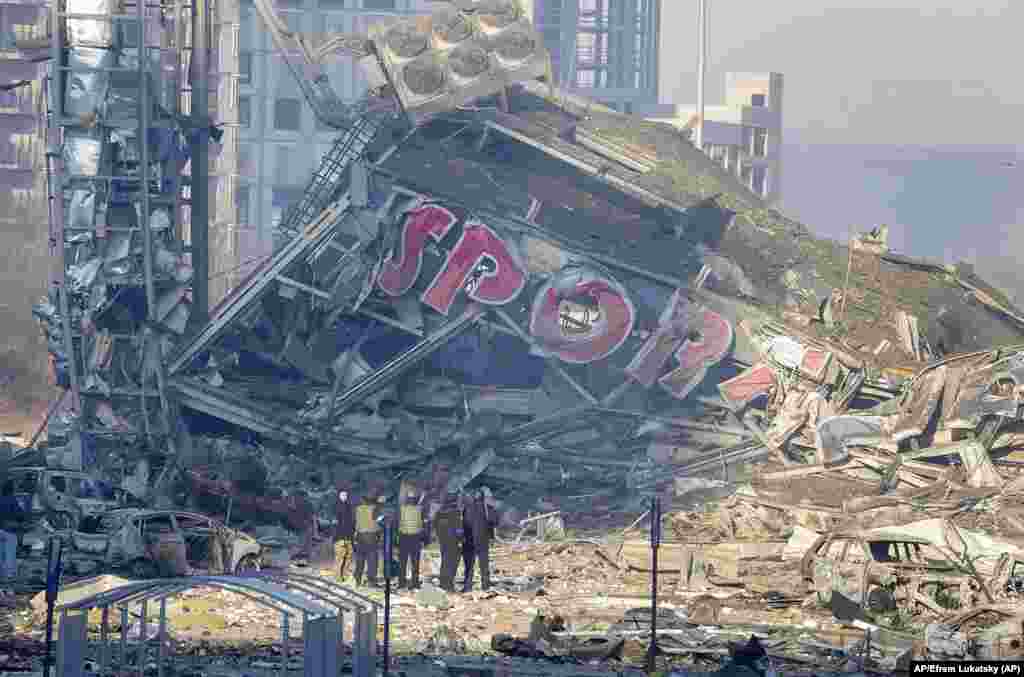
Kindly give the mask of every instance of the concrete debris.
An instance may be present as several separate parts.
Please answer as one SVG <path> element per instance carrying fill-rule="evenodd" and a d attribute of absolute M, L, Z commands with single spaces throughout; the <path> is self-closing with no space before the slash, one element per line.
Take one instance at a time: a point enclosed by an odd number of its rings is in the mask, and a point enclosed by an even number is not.
<path fill-rule="evenodd" d="M 1024 345 L 1004 345 L 1022 335 L 1022 315 L 969 271 L 930 265 L 891 253 L 885 225 L 849 243 L 847 261 L 810 260 L 810 235 L 707 161 L 677 130 L 635 121 L 539 81 L 549 59 L 517 2 L 464 3 L 317 47 L 273 22 L 272 3 L 256 2 L 282 55 L 321 122 L 340 132 L 305 188 L 290 205 L 275 204 L 274 251 L 234 288 L 209 289 L 209 260 L 181 242 L 182 174 L 222 133 L 212 120 L 200 124 L 163 110 L 170 89 L 141 87 L 111 74 L 138 65 L 122 36 L 101 21 L 70 20 L 78 30 L 51 31 L 74 74 L 46 99 L 63 103 L 52 115 L 62 139 L 52 226 L 66 265 L 34 313 L 49 353 L 52 383 L 63 392 L 29 446 L 0 445 L 0 607 L 22 604 L 29 616 L 15 630 L 37 639 L 42 598 L 7 600 L 46 581 L 46 549 L 52 538 L 64 545 L 63 602 L 124 583 L 124 579 L 299 572 L 309 580 L 345 582 L 347 559 L 377 552 L 371 540 L 350 543 L 346 507 L 370 499 L 381 525 L 424 517 L 479 496 L 488 528 L 493 528 L 493 579 L 475 593 L 439 589 L 437 544 L 425 544 L 421 589 L 394 591 L 394 636 L 428 655 L 490 651 L 554 662 L 627 662 L 641 655 L 652 619 L 665 656 L 721 661 L 730 671 L 774 671 L 776 661 L 824 669 L 892 670 L 909 657 L 1006 657 L 998 633 L 1015 634 L 1024 601 Z M 253 666 L 281 666 L 278 619 L 210 590 L 209 602 L 187 591 L 175 603 L 173 645 L 235 636 L 273 646 Z M 377 84 L 352 106 L 336 101 L 319 62 L 344 42 Z M 925 316 L 933 294 L 900 294 L 904 282 L 949 278 L 938 314 Z M 660 497 L 666 514 L 650 525 L 649 498 Z M 661 608 L 645 611 L 654 574 Z M 646 531 L 655 526 L 663 539 L 654 555 Z M 188 189 L 198 215 L 205 191 Z"/>

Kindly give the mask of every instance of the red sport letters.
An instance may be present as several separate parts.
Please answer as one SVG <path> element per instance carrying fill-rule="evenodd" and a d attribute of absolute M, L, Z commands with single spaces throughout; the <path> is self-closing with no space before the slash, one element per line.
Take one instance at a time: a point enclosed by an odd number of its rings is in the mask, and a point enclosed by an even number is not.
<path fill-rule="evenodd" d="M 459 290 L 465 287 L 467 281 L 483 260 L 488 259 L 494 267 L 493 271 L 483 273 L 471 288 L 467 289 L 467 294 L 472 300 L 489 305 L 503 305 L 513 300 L 522 290 L 526 282 L 526 275 L 521 264 L 514 258 L 501 238 L 485 224 L 475 221 L 467 221 L 458 242 L 449 253 L 443 266 L 421 298 L 424 304 L 447 316 Z"/>
<path fill-rule="evenodd" d="M 624 287 L 602 275 L 581 267 L 563 269 L 538 291 L 531 308 L 529 330 L 540 346 L 565 363 L 584 364 L 607 358 L 626 342 L 635 325 L 636 311 Z M 676 290 L 662 313 L 657 328 L 625 368 L 627 375 L 648 388 L 656 381 L 675 398 L 683 399 L 702 381 L 708 369 L 722 360 L 730 351 L 734 332 L 728 321 L 719 314 L 690 302 L 683 290 Z M 447 317 L 461 289 L 471 300 L 488 305 L 506 305 L 520 295 L 527 281 L 526 269 L 497 233 L 484 223 L 469 219 L 463 224 L 461 235 L 420 299 L 424 304 Z M 389 296 L 400 296 L 411 289 L 419 276 L 427 237 L 440 242 L 460 219 L 451 211 L 435 203 L 426 203 L 406 212 L 399 244 L 383 264 L 376 283 Z M 574 334 L 564 331 L 561 314 L 562 301 L 587 298 L 599 307 L 599 315 L 591 332 Z M 669 373 L 662 375 L 672 356 L 678 364 Z M 486 270 L 480 266 L 485 260 L 489 265 Z"/>

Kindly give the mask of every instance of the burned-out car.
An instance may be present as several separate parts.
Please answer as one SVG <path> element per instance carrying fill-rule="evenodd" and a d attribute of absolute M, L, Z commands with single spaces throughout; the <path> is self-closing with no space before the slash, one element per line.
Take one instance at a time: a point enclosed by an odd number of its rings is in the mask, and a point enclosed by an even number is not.
<path fill-rule="evenodd" d="M 238 574 L 258 570 L 262 563 L 262 548 L 255 539 L 204 515 L 189 512 L 122 509 L 108 512 L 93 524 L 89 532 L 74 532 L 72 537 L 75 550 L 103 558 L 107 567 L 121 569 L 136 577 L 171 576 L 186 575 L 199 571 L 215 574 L 230 573 Z"/>
<path fill-rule="evenodd" d="M 53 528 L 59 530 L 76 529 L 83 521 L 114 509 L 125 507 L 131 503 L 131 497 L 124 490 L 82 472 L 38 467 L 10 468 L 0 485 L 0 496 L 4 500 L 5 515 L 24 523 L 32 523 L 45 518 Z"/>
<path fill-rule="evenodd" d="M 911 609 L 919 602 L 935 607 L 948 608 L 970 605 L 972 594 L 972 578 L 927 540 L 909 537 L 887 538 L 862 534 L 840 534 L 823 535 L 809 548 L 801 563 L 801 572 L 804 580 L 813 585 L 821 604 L 830 603 L 834 590 L 863 608 L 876 613 L 892 612 L 900 608 Z"/>

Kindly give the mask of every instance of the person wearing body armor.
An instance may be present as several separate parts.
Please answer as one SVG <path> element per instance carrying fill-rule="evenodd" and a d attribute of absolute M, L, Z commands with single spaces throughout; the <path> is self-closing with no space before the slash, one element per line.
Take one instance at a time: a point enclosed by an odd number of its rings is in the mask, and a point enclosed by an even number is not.
<path fill-rule="evenodd" d="M 378 555 L 378 550 L 380 546 L 380 526 L 377 520 L 377 504 L 374 496 L 369 492 L 355 509 L 355 569 L 354 574 L 356 585 L 361 587 L 364 570 L 370 586 L 377 587 Z"/>
<path fill-rule="evenodd" d="M 448 492 L 443 495 L 433 520 L 441 553 L 440 587 L 449 592 L 454 592 L 454 581 L 460 556 L 460 548 L 463 537 L 463 532 L 461 496 L 460 492 Z"/>
<path fill-rule="evenodd" d="M 489 550 L 496 519 L 495 510 L 489 504 L 491 500 L 491 491 L 485 486 L 479 492 L 475 492 L 464 501 L 463 520 L 465 535 L 463 555 L 465 579 L 462 592 L 468 592 L 473 588 L 474 562 L 479 561 L 482 590 L 487 590 L 491 587 L 489 561 Z"/>
<path fill-rule="evenodd" d="M 341 579 L 345 580 L 346 570 L 353 557 L 353 542 L 355 534 L 355 520 L 353 507 L 349 499 L 349 495 L 344 487 L 339 487 L 335 506 L 336 522 L 334 537 L 335 569 Z"/>
<path fill-rule="evenodd" d="M 407 587 L 411 590 L 418 589 L 420 585 L 419 575 L 422 550 L 429 540 L 429 525 L 425 524 L 421 507 L 415 490 L 411 489 L 405 493 L 404 501 L 399 510 L 398 541 L 399 557 L 399 588 Z"/>

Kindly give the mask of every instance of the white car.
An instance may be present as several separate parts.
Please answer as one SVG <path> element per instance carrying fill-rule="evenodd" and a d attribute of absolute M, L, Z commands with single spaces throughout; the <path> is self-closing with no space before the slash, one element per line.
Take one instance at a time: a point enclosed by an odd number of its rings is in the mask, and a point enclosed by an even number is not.
<path fill-rule="evenodd" d="M 75 550 L 103 557 L 108 567 L 125 569 L 134 577 L 149 578 L 161 575 L 178 576 L 201 572 L 215 575 L 258 571 L 262 563 L 262 548 L 255 539 L 202 514 L 180 511 L 123 509 L 110 511 L 99 518 L 93 533 L 73 532 Z"/>

